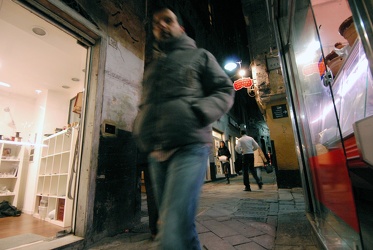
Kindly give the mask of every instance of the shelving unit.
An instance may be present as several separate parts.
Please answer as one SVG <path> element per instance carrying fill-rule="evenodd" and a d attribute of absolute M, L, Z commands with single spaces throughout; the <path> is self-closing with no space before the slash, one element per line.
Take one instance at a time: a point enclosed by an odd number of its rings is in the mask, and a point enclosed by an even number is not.
<path fill-rule="evenodd" d="M 77 138 L 77 128 L 70 128 L 52 135 L 43 140 L 43 144 L 48 146 L 43 148 L 40 161 L 37 185 L 34 217 L 40 218 L 62 227 L 71 227 L 71 222 L 72 214 L 73 200 L 68 198 L 68 185 L 72 174 L 71 167 L 73 163 L 75 146 Z M 47 206 L 45 219 L 40 212 L 39 206 Z"/>
<path fill-rule="evenodd" d="M 23 198 L 24 190 L 22 190 L 24 186 L 25 181 L 23 181 L 24 173 L 25 172 L 24 167 L 26 160 L 24 156 L 25 154 L 25 148 L 26 146 L 19 142 L 0 140 L 0 155 L 1 153 L 0 162 L 0 199 L 1 201 L 5 200 L 10 202 L 14 206 L 18 208 L 16 209 L 22 210 L 23 204 Z"/>

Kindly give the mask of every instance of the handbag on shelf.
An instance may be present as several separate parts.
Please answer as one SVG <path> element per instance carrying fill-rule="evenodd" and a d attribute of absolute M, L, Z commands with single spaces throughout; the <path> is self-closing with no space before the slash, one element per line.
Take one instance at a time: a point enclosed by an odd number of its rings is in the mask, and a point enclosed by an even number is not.
<path fill-rule="evenodd" d="M 268 173 L 272 173 L 273 171 L 273 166 L 269 164 L 268 163 L 265 167 L 265 171 Z"/>

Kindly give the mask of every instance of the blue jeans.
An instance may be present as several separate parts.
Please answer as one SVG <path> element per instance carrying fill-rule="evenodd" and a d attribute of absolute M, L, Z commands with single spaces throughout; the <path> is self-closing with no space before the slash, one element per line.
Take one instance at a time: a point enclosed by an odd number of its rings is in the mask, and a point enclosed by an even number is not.
<path fill-rule="evenodd" d="M 155 197 L 159 208 L 158 233 L 156 239 L 159 243 L 159 249 L 166 250 L 201 249 L 197 231 L 195 225 L 195 219 L 201 188 L 204 182 L 208 160 L 208 155 L 210 150 L 210 146 L 203 144 L 193 144 L 182 147 L 177 151 L 167 160 L 163 162 L 159 162 L 149 156 L 150 167 L 149 168 L 155 193 Z"/>

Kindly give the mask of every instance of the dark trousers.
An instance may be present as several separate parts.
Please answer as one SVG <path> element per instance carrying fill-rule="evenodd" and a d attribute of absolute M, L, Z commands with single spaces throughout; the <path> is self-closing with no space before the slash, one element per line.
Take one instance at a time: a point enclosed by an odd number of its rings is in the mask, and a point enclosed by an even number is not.
<path fill-rule="evenodd" d="M 223 167 L 223 171 L 227 179 L 228 180 L 229 180 L 230 174 L 230 164 L 231 163 L 227 162 L 222 163 L 224 162 L 221 163 Z"/>
<path fill-rule="evenodd" d="M 149 228 L 151 232 L 152 235 L 156 235 L 158 231 L 157 228 L 158 214 L 158 210 L 155 199 L 154 188 L 153 188 L 150 176 L 148 164 L 145 165 L 141 168 L 144 172 L 144 179 L 146 192 L 147 198 L 147 203 L 149 219 Z"/>
<path fill-rule="evenodd" d="M 245 187 L 249 188 L 250 187 L 249 174 L 249 169 L 250 171 L 259 186 L 259 183 L 261 183 L 261 182 L 257 175 L 256 171 L 254 167 L 254 154 L 244 154 L 243 157 L 242 162 L 243 176 L 243 180 Z"/>

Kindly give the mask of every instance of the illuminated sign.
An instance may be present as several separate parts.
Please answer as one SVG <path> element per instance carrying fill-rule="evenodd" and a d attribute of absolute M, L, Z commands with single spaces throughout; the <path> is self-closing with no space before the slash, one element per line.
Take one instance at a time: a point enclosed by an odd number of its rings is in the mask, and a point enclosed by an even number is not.
<path fill-rule="evenodd" d="M 239 90 L 243 88 L 251 88 L 251 87 L 253 84 L 253 80 L 250 78 L 242 78 L 237 80 L 235 80 L 233 85 L 235 90 Z"/>

